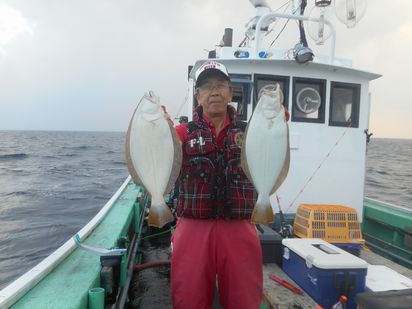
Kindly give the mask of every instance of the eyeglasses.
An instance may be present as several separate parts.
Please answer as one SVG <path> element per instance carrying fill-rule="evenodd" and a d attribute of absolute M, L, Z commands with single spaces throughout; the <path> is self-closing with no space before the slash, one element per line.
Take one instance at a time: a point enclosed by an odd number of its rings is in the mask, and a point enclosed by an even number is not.
<path fill-rule="evenodd" d="M 195 90 L 199 91 L 204 92 L 209 92 L 213 90 L 215 88 L 220 91 L 225 90 L 229 88 L 229 84 L 227 83 L 222 82 L 220 83 L 215 83 L 217 84 L 210 83 L 206 83 L 200 86 Z"/>

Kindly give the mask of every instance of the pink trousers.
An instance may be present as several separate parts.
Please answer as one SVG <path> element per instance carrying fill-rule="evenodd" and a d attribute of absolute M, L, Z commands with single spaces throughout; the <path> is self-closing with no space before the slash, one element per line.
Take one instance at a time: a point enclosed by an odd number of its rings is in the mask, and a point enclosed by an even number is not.
<path fill-rule="evenodd" d="M 248 220 L 200 220 L 180 218 L 172 237 L 173 249 L 172 253 L 171 276 L 172 300 L 174 309 L 209 309 L 213 302 L 217 279 L 220 304 L 226 309 L 258 309 L 262 298 L 263 277 L 262 272 L 262 252 L 255 226 Z"/>

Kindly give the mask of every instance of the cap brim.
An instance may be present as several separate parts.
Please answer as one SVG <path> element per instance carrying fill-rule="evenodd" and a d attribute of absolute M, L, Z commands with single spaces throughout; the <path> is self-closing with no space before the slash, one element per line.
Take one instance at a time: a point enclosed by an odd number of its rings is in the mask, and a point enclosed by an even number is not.
<path fill-rule="evenodd" d="M 217 78 L 221 78 L 230 82 L 230 78 L 220 70 L 211 68 L 204 71 L 199 75 L 196 81 L 196 85 L 195 86 L 196 88 L 200 86 L 207 78 L 215 77 Z"/>

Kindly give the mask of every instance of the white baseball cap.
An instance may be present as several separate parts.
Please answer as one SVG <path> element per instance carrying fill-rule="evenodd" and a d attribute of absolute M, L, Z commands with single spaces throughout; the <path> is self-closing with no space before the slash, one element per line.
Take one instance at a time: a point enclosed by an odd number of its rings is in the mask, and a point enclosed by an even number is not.
<path fill-rule="evenodd" d="M 199 68 L 196 72 L 195 75 L 196 84 L 195 87 L 199 87 L 202 82 L 207 78 L 212 77 L 216 77 L 218 76 L 223 78 L 228 81 L 230 81 L 230 78 L 227 70 L 225 66 L 222 64 L 218 62 L 214 61 L 205 61 Z"/>

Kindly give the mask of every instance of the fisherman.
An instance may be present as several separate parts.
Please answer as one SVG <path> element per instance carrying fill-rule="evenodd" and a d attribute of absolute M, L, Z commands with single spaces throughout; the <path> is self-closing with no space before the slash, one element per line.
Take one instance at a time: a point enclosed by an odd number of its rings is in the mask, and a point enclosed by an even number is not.
<path fill-rule="evenodd" d="M 202 308 L 210 308 L 213 302 L 217 281 L 220 303 L 224 308 L 249 309 L 258 308 L 262 298 L 262 252 L 255 226 L 249 221 L 257 197 L 257 193 L 240 166 L 240 154 L 246 123 L 237 120 L 236 110 L 230 105 L 233 93 L 228 72 L 223 64 L 213 61 L 207 61 L 195 72 L 195 95 L 198 105 L 193 111 L 193 121 L 177 125 L 176 130 L 181 140 L 183 149 L 183 159 L 181 172 L 179 178 L 179 193 L 176 209 L 178 219 L 172 240 L 173 245 L 171 275 L 173 309 Z"/>

